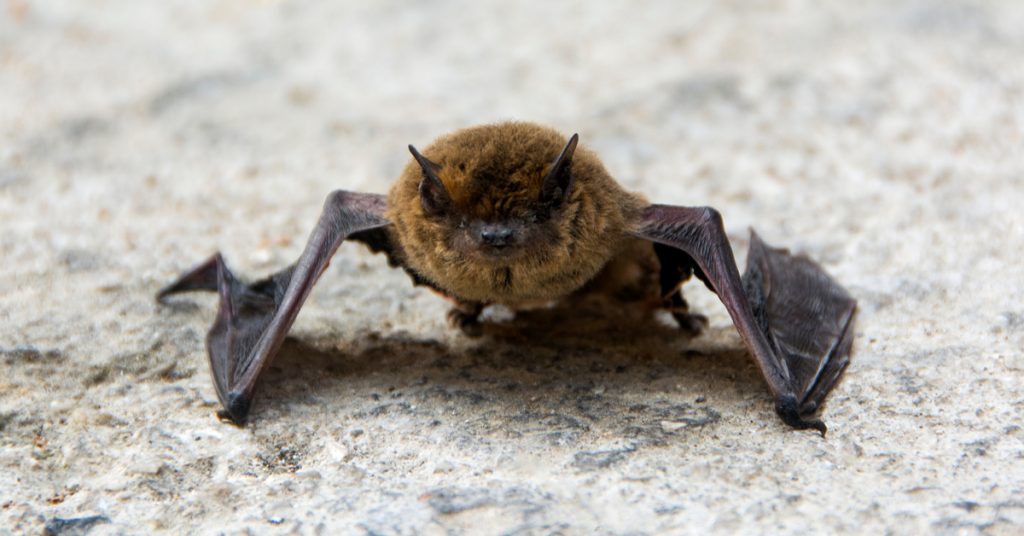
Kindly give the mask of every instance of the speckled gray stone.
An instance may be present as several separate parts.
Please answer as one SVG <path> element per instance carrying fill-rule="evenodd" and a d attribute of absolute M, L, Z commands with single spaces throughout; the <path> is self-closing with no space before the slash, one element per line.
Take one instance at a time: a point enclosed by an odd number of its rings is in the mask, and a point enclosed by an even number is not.
<path fill-rule="evenodd" d="M 1024 234 L 1024 6 L 1016 2 L 738 2 L 520 3 L 267 1 L 43 2 L 6 1 L 0 26 L 0 532 L 37 534 L 63 520 L 101 516 L 89 534 L 198 533 L 316 534 L 1013 533 L 1024 531 L 1024 293 L 1020 265 Z M 179 272 L 219 248 L 241 275 L 259 277 L 296 259 L 326 194 L 335 187 L 383 193 L 409 157 L 405 149 L 457 127 L 510 118 L 538 121 L 580 135 L 624 184 L 660 202 L 717 206 L 741 256 L 752 225 L 770 242 L 811 254 L 861 301 L 854 360 L 824 412 L 830 435 L 790 431 L 774 416 L 769 396 L 720 303 L 697 283 L 686 286 L 688 299 L 711 319 L 707 333 L 689 341 L 665 322 L 595 301 L 538 311 L 496 324 L 488 337 L 469 341 L 446 327 L 443 301 L 356 245 L 345 245 L 318 285 L 261 389 L 248 428 L 220 424 L 202 344 L 216 304 L 211 296 L 187 296 L 157 307 L 152 294 Z"/>

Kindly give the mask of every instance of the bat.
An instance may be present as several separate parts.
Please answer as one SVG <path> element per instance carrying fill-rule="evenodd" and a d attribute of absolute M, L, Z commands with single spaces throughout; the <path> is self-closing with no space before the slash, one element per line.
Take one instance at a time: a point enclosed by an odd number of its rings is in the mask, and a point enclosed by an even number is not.
<path fill-rule="evenodd" d="M 592 151 L 552 129 L 532 123 L 510 122 L 465 128 L 441 137 L 420 152 L 410 144 L 411 158 L 387 196 L 338 190 L 330 193 L 303 252 L 295 264 L 250 285 L 239 281 L 217 253 L 158 292 L 158 301 L 185 291 L 213 291 L 219 293 L 219 307 L 206 344 L 222 417 L 241 426 L 245 423 L 259 378 L 278 351 L 307 296 L 343 240 L 354 240 L 388 256 L 389 265 L 404 269 L 416 284 L 428 286 L 454 302 L 448 321 L 471 337 L 482 334 L 480 313 L 487 305 L 502 304 L 515 311 L 609 285 L 638 288 L 671 313 L 683 331 L 698 334 L 707 320 L 689 311 L 680 285 L 694 275 L 722 300 L 746 347 L 764 377 L 781 421 L 796 429 L 814 429 L 824 435 L 827 427 L 816 415 L 850 361 L 856 301 L 812 259 L 768 246 L 752 230 L 746 271 L 740 276 L 719 212 L 712 208 L 652 204 L 619 186 Z M 623 270 L 629 264 L 642 269 Z"/>

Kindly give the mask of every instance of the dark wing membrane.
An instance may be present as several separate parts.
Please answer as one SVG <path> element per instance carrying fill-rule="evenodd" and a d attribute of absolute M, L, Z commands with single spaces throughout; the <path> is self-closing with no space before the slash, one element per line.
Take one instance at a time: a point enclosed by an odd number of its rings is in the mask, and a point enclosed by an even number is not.
<path fill-rule="evenodd" d="M 246 285 L 238 281 L 224 263 L 220 254 L 216 254 L 158 293 L 159 300 L 176 293 L 197 290 L 217 291 L 221 297 L 216 319 L 207 337 L 207 348 L 219 399 L 225 409 L 224 415 L 239 424 L 244 423 L 258 378 L 277 352 L 302 305 L 338 247 L 351 234 L 387 226 L 389 222 L 385 218 L 386 198 L 380 195 L 337 191 L 328 196 L 322 213 L 301 256 L 294 265 L 252 285 Z"/>
<path fill-rule="evenodd" d="M 740 335 L 762 373 L 775 399 L 777 412 L 786 423 L 796 428 L 813 428 L 824 433 L 827 427 L 813 415 L 847 364 L 852 336 L 851 322 L 853 302 L 838 285 L 811 261 L 769 248 L 755 238 L 751 255 L 751 268 L 741 280 L 719 213 L 712 208 L 652 205 L 645 208 L 631 230 L 631 234 L 679 251 L 682 255 L 659 255 L 661 260 L 679 264 L 679 274 L 689 274 L 688 265 L 719 296 L 729 313 Z"/>
<path fill-rule="evenodd" d="M 746 270 L 743 276 L 744 288 L 758 321 L 768 333 L 778 354 L 789 369 L 801 414 L 812 413 L 819 407 L 848 364 L 853 338 L 853 326 L 856 303 L 845 290 L 817 264 L 805 256 L 793 256 L 783 249 L 774 249 L 765 244 L 752 230 Z"/>

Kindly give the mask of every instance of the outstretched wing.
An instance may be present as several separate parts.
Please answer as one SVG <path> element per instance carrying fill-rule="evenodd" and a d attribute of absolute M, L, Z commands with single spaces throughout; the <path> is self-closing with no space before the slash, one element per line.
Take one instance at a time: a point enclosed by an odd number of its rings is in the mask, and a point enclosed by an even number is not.
<path fill-rule="evenodd" d="M 719 213 L 712 208 L 652 205 L 645 208 L 631 230 L 631 234 L 680 251 L 683 255 L 661 255 L 662 260 L 672 259 L 681 264 L 680 273 L 686 275 L 692 269 L 722 300 L 743 340 L 766 380 L 776 402 L 776 411 L 787 424 L 800 429 L 813 428 L 825 434 L 825 424 L 815 417 L 815 413 L 847 364 L 852 340 L 852 326 L 855 303 L 844 290 L 817 265 L 805 257 L 793 257 L 784 251 L 768 248 L 755 234 L 752 239 L 749 268 L 741 280 Z"/>
<path fill-rule="evenodd" d="M 221 415 L 243 425 L 248 413 L 257 380 L 278 350 L 309 293 L 340 244 L 352 234 L 387 226 L 389 222 L 384 217 L 386 198 L 381 195 L 336 191 L 327 196 L 322 213 L 301 255 L 295 264 L 249 286 L 239 282 L 227 267 L 218 253 L 160 291 L 156 297 L 161 301 L 168 295 L 195 290 L 217 291 L 221 297 L 216 319 L 208 334 L 207 347 L 217 393 L 224 410 Z"/>

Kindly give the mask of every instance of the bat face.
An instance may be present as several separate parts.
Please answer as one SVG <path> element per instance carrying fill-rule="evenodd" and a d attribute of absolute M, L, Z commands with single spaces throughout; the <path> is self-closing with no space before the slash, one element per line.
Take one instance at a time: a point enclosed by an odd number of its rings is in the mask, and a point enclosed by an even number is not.
<path fill-rule="evenodd" d="M 525 161 L 505 157 L 500 146 L 492 149 L 491 154 L 469 153 L 449 157 L 458 161 L 444 165 L 438 164 L 417 153 L 414 158 L 420 166 L 419 191 L 425 230 L 439 247 L 445 249 L 444 256 L 459 262 L 470 262 L 485 265 L 503 265 L 526 262 L 532 257 L 547 257 L 545 249 L 559 246 L 559 227 L 566 213 L 542 199 L 542 187 L 550 164 L 543 161 L 548 151 L 541 151 Z"/>

